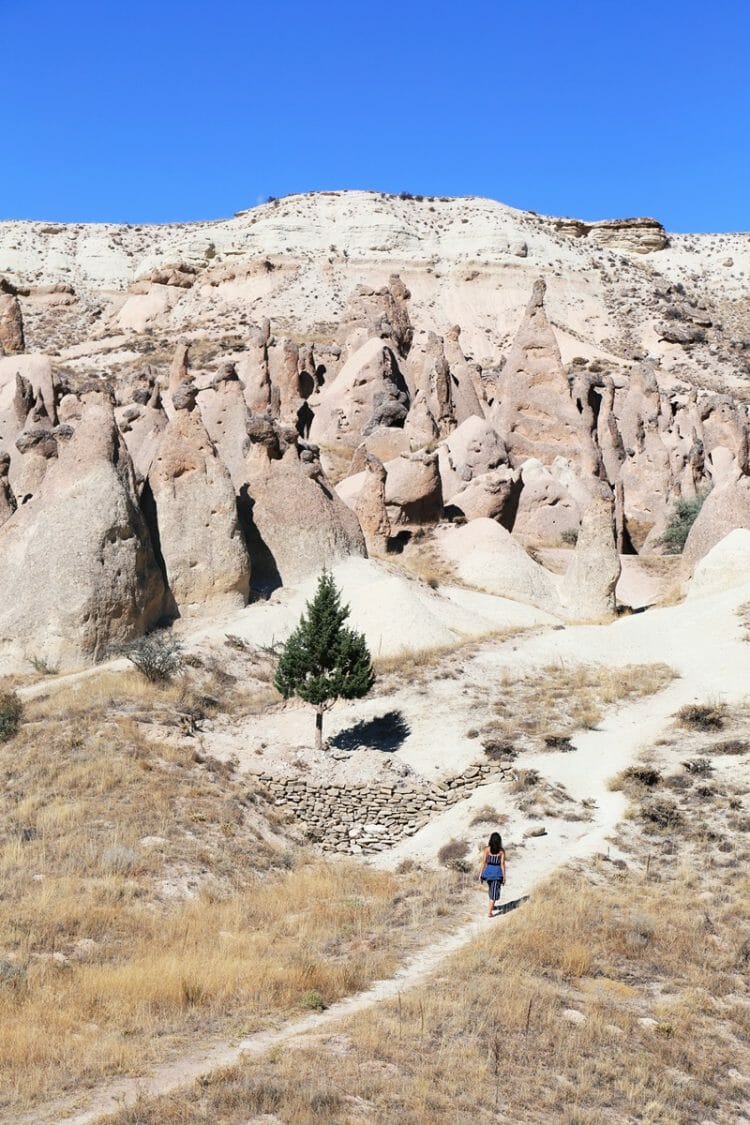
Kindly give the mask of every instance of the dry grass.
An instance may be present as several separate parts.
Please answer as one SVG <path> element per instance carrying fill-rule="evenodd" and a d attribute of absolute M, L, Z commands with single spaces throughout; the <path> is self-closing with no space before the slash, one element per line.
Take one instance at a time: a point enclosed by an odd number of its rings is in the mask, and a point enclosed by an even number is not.
<path fill-rule="evenodd" d="M 643 665 L 629 665 L 617 668 L 557 663 L 540 668 L 535 674 L 527 672 L 520 677 L 507 673 L 500 679 L 499 690 L 500 699 L 493 702 L 494 715 L 481 729 L 485 746 L 489 748 L 519 739 L 533 748 L 566 749 L 569 737 L 577 730 L 595 728 L 610 707 L 658 692 L 674 678 L 675 672 L 665 664 Z"/>
<path fill-rule="evenodd" d="M 0 793 L 0 962 L 12 968 L 0 971 L 0 1106 L 19 1108 L 76 1085 L 137 1068 L 176 1049 L 188 1036 L 244 1031 L 302 1007 L 312 991 L 328 1002 L 393 971 L 404 953 L 442 924 L 463 894 L 461 880 L 444 872 L 430 878 L 417 869 L 399 876 L 315 858 L 280 812 L 267 804 L 231 766 L 202 754 L 198 739 L 177 731 L 167 740 L 147 718 L 160 711 L 164 725 L 182 698 L 179 683 L 158 690 L 133 673 L 92 677 L 82 689 L 62 684 L 56 694 L 28 701 L 24 726 L 4 751 L 4 786 Z M 433 880 L 426 932 L 422 891 Z"/>
<path fill-rule="evenodd" d="M 628 861 L 607 862 L 604 856 L 537 889 L 532 902 L 450 960 L 429 984 L 271 1054 L 212 1075 L 189 1093 L 141 1105 L 114 1118 L 115 1125 L 239 1125 L 254 1114 L 272 1114 L 289 1125 L 310 1125 L 320 1119 L 338 1125 L 364 1120 L 380 1125 L 449 1121 L 464 1125 L 496 1121 L 570 1125 L 629 1125 L 636 1120 L 676 1125 L 702 1121 L 731 1125 L 747 1117 L 750 1065 L 750 819 L 740 813 L 748 798 L 747 780 L 726 777 L 706 804 L 684 790 L 673 801 L 681 816 L 678 825 L 647 834 L 636 807 L 620 842 Z M 633 771 L 630 784 L 657 790 L 663 780 Z"/>
<path fill-rule="evenodd" d="M 523 627 L 508 627 L 503 629 L 490 630 L 480 636 L 416 651 L 406 650 L 387 656 L 374 658 L 373 663 L 377 676 L 375 694 L 388 694 L 405 681 L 411 684 L 426 684 L 436 677 L 445 678 L 457 678 L 463 674 L 463 664 L 490 641 L 500 645 L 529 631 Z"/>

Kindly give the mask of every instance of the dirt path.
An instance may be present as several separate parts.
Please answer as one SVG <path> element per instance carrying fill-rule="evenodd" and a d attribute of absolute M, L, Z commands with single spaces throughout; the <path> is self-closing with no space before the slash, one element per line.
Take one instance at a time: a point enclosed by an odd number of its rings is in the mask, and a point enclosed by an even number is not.
<path fill-rule="evenodd" d="M 574 738 L 575 753 L 539 755 L 534 763 L 547 779 L 564 784 L 572 797 L 594 801 L 591 822 L 548 821 L 547 835 L 523 841 L 509 855 L 508 897 L 518 902 L 541 881 L 566 863 L 612 849 L 611 838 L 626 808 L 623 795 L 609 790 L 607 780 L 637 758 L 639 751 L 668 729 L 675 711 L 684 703 L 711 696 L 730 702 L 747 697 L 750 647 L 742 641 L 734 611 L 740 597 L 734 594 L 630 618 L 604 630 L 577 628 L 533 637 L 513 659 L 518 668 L 556 659 L 623 664 L 630 660 L 645 663 L 663 660 L 674 665 L 681 675 L 666 690 L 613 712 L 596 728 Z M 37 1108 L 31 1114 L 0 1117 L 4 1125 L 49 1125 L 53 1122 L 84 1125 L 136 1102 L 139 1097 L 166 1094 L 212 1070 L 238 1061 L 243 1056 L 257 1057 L 276 1045 L 284 1044 L 393 997 L 425 981 L 444 960 L 488 927 L 502 924 L 502 918 L 489 922 L 485 914 L 485 899 L 477 894 L 476 916 L 457 918 L 455 931 L 415 953 L 392 978 L 379 982 L 321 1012 L 236 1040 L 212 1040 L 138 1078 L 129 1077 L 98 1086 L 76 1098 Z M 406 856 L 431 857 L 456 827 L 465 829 L 471 808 L 498 799 L 502 789 L 498 782 L 479 787 L 471 797 L 451 808 L 410 839 L 376 859 L 379 865 L 392 866 Z M 498 658 L 489 650 L 486 655 L 488 673 L 496 669 Z"/>
<path fill-rule="evenodd" d="M 445 959 L 481 933 L 488 926 L 502 924 L 502 917 L 490 922 L 486 916 L 486 899 L 478 893 L 475 916 L 461 918 L 453 932 L 415 953 L 392 978 L 374 982 L 368 989 L 340 1001 L 326 1010 L 238 1040 L 213 1040 L 157 1068 L 146 1076 L 125 1078 L 96 1087 L 84 1095 L 39 1108 L 27 1115 L 0 1118 L 5 1125 L 49 1125 L 53 1122 L 86 1125 L 137 1101 L 140 1096 L 160 1096 L 188 1083 L 214 1069 L 237 1062 L 242 1056 L 256 1057 L 275 1047 L 396 996 L 401 992 L 423 983 Z M 518 903 L 533 890 L 534 885 L 566 863 L 609 848 L 608 841 L 622 815 L 624 801 L 620 794 L 607 791 L 604 776 L 614 772 L 610 765 L 592 777 L 586 793 L 598 801 L 592 822 L 551 824 L 548 836 L 527 841 L 509 860 L 508 906 Z M 619 712 L 611 724 L 604 723 L 598 731 L 586 733 L 586 762 L 610 761 L 613 740 L 616 734 L 618 749 L 616 768 L 635 757 L 640 745 L 662 726 L 675 707 L 672 689 L 651 700 L 643 701 Z M 428 828 L 445 837 L 451 816 L 466 816 L 466 806 L 486 799 L 496 783 L 479 788 L 472 797 L 451 809 Z M 417 835 L 410 843 L 415 855 L 429 845 Z M 557 755 L 548 755 L 544 761 L 551 775 Z M 649 717 L 646 712 L 649 703 L 654 711 Z M 389 852 L 389 863 L 396 860 Z"/>

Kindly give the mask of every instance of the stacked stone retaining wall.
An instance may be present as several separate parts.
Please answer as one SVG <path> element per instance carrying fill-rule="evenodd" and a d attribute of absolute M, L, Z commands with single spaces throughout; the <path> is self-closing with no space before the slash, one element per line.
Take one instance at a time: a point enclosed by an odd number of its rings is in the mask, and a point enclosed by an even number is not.
<path fill-rule="evenodd" d="M 466 798 L 479 786 L 491 780 L 498 780 L 510 772 L 512 767 L 483 763 L 471 766 L 457 776 L 432 784 L 418 780 L 383 781 L 354 785 L 312 782 L 300 777 L 279 777 L 263 773 L 259 778 L 273 804 L 293 812 L 311 840 L 318 842 L 324 850 L 358 855 L 386 850 L 404 837 L 412 835 L 444 809 Z"/>

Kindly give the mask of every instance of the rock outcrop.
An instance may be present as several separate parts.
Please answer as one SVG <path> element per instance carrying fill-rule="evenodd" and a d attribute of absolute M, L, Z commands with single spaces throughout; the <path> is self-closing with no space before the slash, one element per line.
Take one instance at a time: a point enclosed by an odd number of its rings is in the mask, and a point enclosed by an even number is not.
<path fill-rule="evenodd" d="M 750 588 L 750 531 L 746 528 L 736 528 L 717 542 L 697 564 L 687 592 L 688 600 L 712 595 L 743 586 Z"/>
<path fill-rule="evenodd" d="M 148 485 L 153 499 L 158 535 L 168 586 L 179 614 L 190 616 L 242 607 L 249 600 L 250 562 L 239 523 L 235 493 L 229 473 L 209 437 L 196 405 L 197 391 L 189 381 L 172 388 L 173 417 L 169 421 L 148 475 Z"/>
<path fill-rule="evenodd" d="M 532 559 L 504 528 L 491 519 L 476 519 L 462 527 L 446 529 L 437 533 L 436 540 L 443 555 L 454 567 L 460 578 L 467 584 L 495 595 L 526 603 L 560 618 L 564 613 L 554 576 Z"/>
<path fill-rule="evenodd" d="M 736 475 L 714 488 L 706 498 L 689 532 L 682 554 L 682 566 L 686 574 L 692 573 L 700 561 L 721 541 L 735 529 L 750 529 L 750 476 Z"/>
<path fill-rule="evenodd" d="M 364 482 L 357 499 L 355 511 L 364 535 L 369 556 L 382 556 L 387 553 L 391 527 L 386 507 L 386 470 L 381 461 L 372 454 L 367 454 L 365 462 Z"/>
<path fill-rule="evenodd" d="M 606 485 L 601 485 L 584 512 L 572 561 L 564 577 L 560 592 L 568 618 L 577 621 L 600 621 L 610 619 L 616 612 L 615 588 L 621 572 L 621 564 L 616 545 L 612 494 Z"/>
<path fill-rule="evenodd" d="M 0 286 L 0 355 L 10 356 L 23 353 L 25 348 L 22 311 L 16 295 L 6 287 Z"/>
<path fill-rule="evenodd" d="M 63 671 L 106 656 L 111 646 L 130 640 L 154 624 L 163 612 L 164 584 L 137 501 L 132 466 L 114 420 L 111 405 L 98 394 L 84 404 L 80 422 L 60 446 L 37 496 L 13 513 L 0 530 L 0 651 L 17 660 L 39 657 Z"/>
<path fill-rule="evenodd" d="M 300 442 L 293 428 L 284 427 L 268 416 L 252 416 L 248 425 L 250 444 L 247 460 L 247 485 L 241 496 L 241 505 L 247 524 L 248 541 L 258 582 L 268 588 L 296 583 L 350 555 L 366 555 L 365 539 L 356 516 L 329 486 L 322 471 L 317 446 Z"/>
<path fill-rule="evenodd" d="M 549 465 L 557 456 L 574 459 L 587 474 L 596 475 L 599 468 L 599 458 L 590 433 L 572 398 L 568 381 L 564 372 L 558 344 L 544 308 L 545 282 L 540 279 L 536 282 L 522 322 L 517 332 L 497 387 L 497 398 L 489 412 L 489 419 L 505 441 L 511 466 L 518 467 L 531 457 Z"/>
<path fill-rule="evenodd" d="M 385 498 L 389 516 L 394 525 L 433 523 L 441 516 L 443 504 L 442 491 L 437 453 L 404 454 L 386 464 L 387 474 L 385 486 Z"/>

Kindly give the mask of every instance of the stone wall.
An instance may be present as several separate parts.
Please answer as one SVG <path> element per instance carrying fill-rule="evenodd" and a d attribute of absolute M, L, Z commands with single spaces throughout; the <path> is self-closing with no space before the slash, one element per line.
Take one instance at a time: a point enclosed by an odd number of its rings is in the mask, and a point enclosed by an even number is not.
<path fill-rule="evenodd" d="M 359 785 L 318 784 L 299 777 L 277 777 L 263 773 L 259 778 L 273 804 L 294 813 L 309 837 L 325 850 L 358 855 L 386 850 L 404 837 L 412 835 L 435 815 L 468 796 L 479 786 L 491 780 L 499 780 L 511 771 L 512 766 L 484 763 L 468 767 L 463 773 L 434 784 L 413 780 L 384 781 Z"/>

